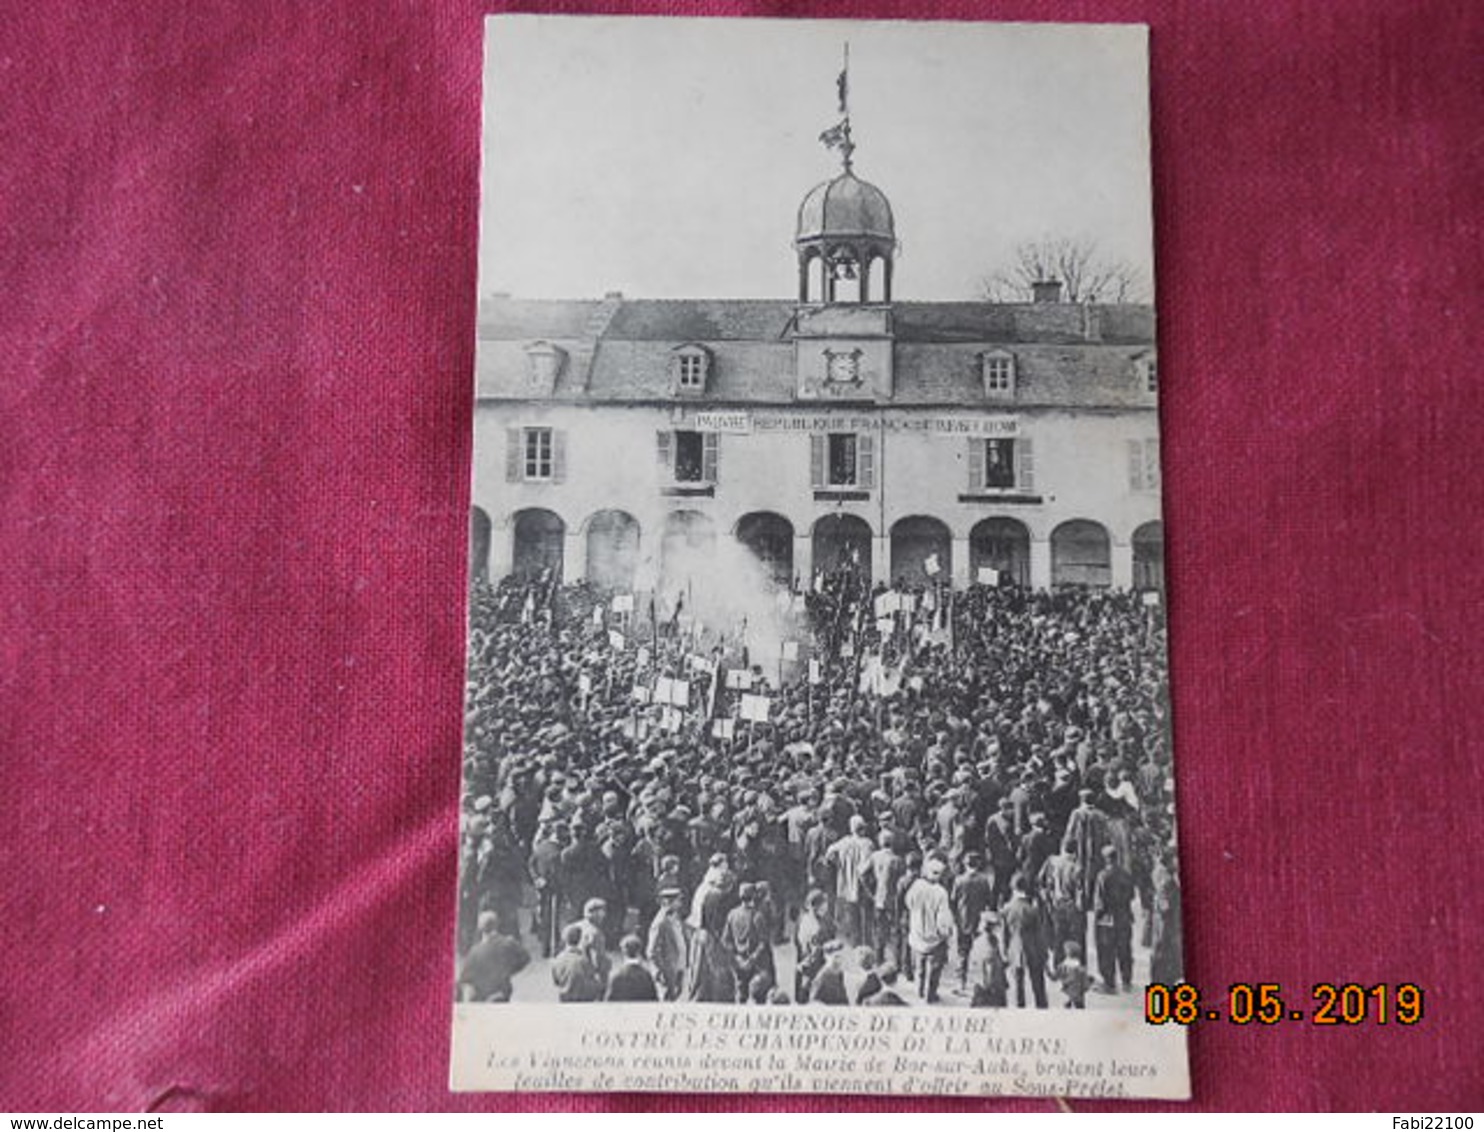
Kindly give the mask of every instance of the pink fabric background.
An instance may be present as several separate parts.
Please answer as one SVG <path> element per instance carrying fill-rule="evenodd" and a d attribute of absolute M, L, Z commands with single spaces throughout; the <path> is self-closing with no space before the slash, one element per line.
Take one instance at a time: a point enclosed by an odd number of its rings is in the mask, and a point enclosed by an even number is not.
<path fill-rule="evenodd" d="M 481 10 L 477 4 L 9 3 L 0 15 L 0 281 L 0 425 L 3 798 L 0 802 L 0 1108 L 645 1108 L 645 1097 L 453 1096 L 447 1092 L 471 368 L 474 331 Z M 1484 541 L 1481 200 L 1484 189 L 1484 7 L 1472 0 L 985 2 L 736 3 L 697 5 L 718 14 L 1147 21 L 1151 23 L 1165 463 L 1190 976 L 1211 989 L 1236 981 L 1416 980 L 1431 997 L 1417 1028 L 1196 1027 L 1190 1035 L 1197 1106 L 1217 1108 L 1477 1109 L 1484 1105 L 1484 837 L 1480 824 Z M 676 1098 L 704 1108 L 885 1107 L 874 1100 Z"/>

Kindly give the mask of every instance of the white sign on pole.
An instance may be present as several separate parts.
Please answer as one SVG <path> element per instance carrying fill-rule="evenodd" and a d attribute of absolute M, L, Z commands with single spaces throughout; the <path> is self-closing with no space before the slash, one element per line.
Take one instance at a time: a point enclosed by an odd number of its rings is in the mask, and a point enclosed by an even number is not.
<path fill-rule="evenodd" d="M 636 664 L 638 668 L 645 668 L 649 665 L 650 655 L 648 646 L 641 646 L 638 651 L 636 657 Z"/>
<path fill-rule="evenodd" d="M 876 625 L 879 634 L 883 636 L 890 636 L 894 630 L 895 624 L 894 620 L 890 617 L 886 617 L 877 620 Z"/>
<path fill-rule="evenodd" d="M 636 702 L 642 704 L 646 704 L 650 702 L 650 691 L 645 685 L 635 685 L 632 690 L 632 699 Z"/>
<path fill-rule="evenodd" d="M 809 682 L 816 685 L 822 683 L 822 672 L 820 662 L 816 659 L 810 659 L 809 664 Z"/>
<path fill-rule="evenodd" d="M 799 654 L 798 641 L 784 641 L 782 648 L 782 658 L 786 661 L 797 661 Z"/>
<path fill-rule="evenodd" d="M 999 571 L 994 568 L 980 566 L 977 573 L 979 583 L 988 586 L 997 586 L 999 583 Z"/>
<path fill-rule="evenodd" d="M 631 613 L 634 608 L 634 596 L 631 594 L 623 594 L 621 595 L 615 595 L 612 600 L 612 610 L 616 613 Z"/>
<path fill-rule="evenodd" d="M 854 657 L 855 653 L 854 641 L 846 641 L 841 646 L 840 654 L 842 658 L 848 659 Z"/>
<path fill-rule="evenodd" d="M 751 671 L 744 669 L 733 669 L 727 671 L 726 682 L 726 688 L 747 691 L 753 686 L 753 677 Z"/>
<path fill-rule="evenodd" d="M 734 735 L 734 720 L 729 719 L 719 719 L 714 721 L 712 732 L 715 737 L 728 740 L 732 739 Z"/>
<path fill-rule="evenodd" d="M 611 647 L 616 650 L 622 650 L 625 646 L 625 638 L 623 634 L 615 630 L 609 630 L 609 642 Z"/>
<path fill-rule="evenodd" d="M 1144 605 L 1152 607 L 1160 605 L 1160 594 L 1156 591 L 1150 591 L 1143 594 L 1142 600 Z"/>
<path fill-rule="evenodd" d="M 676 679 L 670 682 L 670 702 L 678 707 L 686 707 L 689 703 L 690 686 L 688 680 Z"/>
<path fill-rule="evenodd" d="M 604 613 L 602 605 L 594 605 L 592 620 L 594 626 L 601 627 L 604 622 Z"/>
<path fill-rule="evenodd" d="M 748 720 L 766 723 L 768 719 L 771 700 L 768 696 L 747 694 L 742 697 L 740 717 Z"/>

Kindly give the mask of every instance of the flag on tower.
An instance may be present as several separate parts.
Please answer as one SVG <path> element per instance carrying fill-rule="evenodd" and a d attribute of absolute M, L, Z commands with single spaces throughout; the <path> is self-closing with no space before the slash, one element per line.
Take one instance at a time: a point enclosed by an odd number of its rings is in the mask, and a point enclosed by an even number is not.
<path fill-rule="evenodd" d="M 843 121 L 822 132 L 819 136 L 819 141 L 829 149 L 843 149 L 849 139 L 848 123 Z"/>

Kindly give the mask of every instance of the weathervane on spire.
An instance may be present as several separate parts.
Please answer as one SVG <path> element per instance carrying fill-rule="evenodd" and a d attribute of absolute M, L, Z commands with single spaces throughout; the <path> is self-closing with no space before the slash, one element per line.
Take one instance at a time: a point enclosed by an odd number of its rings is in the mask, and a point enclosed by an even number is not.
<path fill-rule="evenodd" d="M 840 122 L 819 134 L 819 139 L 827 148 L 840 150 L 845 171 L 850 173 L 852 166 L 852 155 L 855 148 L 852 140 L 848 104 L 848 85 L 849 47 L 847 40 L 844 44 L 843 66 L 837 78 L 838 111 L 842 117 Z"/>

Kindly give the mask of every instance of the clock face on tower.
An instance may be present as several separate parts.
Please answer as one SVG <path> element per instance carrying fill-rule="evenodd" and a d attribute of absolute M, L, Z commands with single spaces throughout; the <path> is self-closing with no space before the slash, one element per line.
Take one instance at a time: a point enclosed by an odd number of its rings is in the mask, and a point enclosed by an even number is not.
<path fill-rule="evenodd" d="M 860 384 L 860 349 L 846 351 L 825 351 L 827 363 L 826 379 L 829 384 Z"/>

